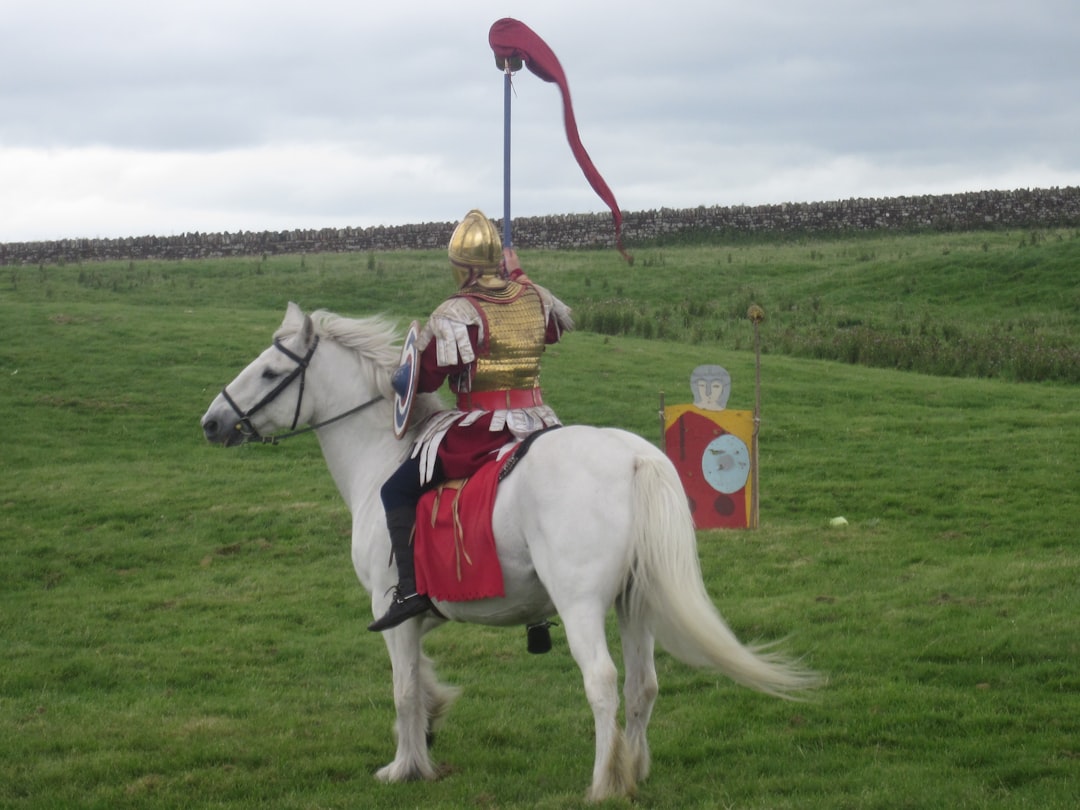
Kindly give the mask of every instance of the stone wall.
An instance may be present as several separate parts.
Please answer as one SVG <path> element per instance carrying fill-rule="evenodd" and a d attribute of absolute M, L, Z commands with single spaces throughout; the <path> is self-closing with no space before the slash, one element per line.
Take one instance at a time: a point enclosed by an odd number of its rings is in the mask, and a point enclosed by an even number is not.
<path fill-rule="evenodd" d="M 892 231 L 903 232 L 1080 226 L 1080 187 L 978 192 L 951 195 L 862 199 L 809 203 L 654 210 L 624 213 L 624 236 L 628 245 L 701 234 L 727 238 L 760 233 L 831 236 L 857 232 Z M 204 234 L 192 233 L 167 237 L 146 236 L 117 239 L 81 239 L 0 244 L 0 265 L 33 264 L 111 260 L 180 259 L 327 252 L 388 251 L 404 249 L 443 249 L 448 242 L 455 223 L 447 222 L 400 226 Z M 613 246 L 612 218 L 607 213 L 514 218 L 514 242 L 520 247 L 548 249 L 607 247 Z"/>

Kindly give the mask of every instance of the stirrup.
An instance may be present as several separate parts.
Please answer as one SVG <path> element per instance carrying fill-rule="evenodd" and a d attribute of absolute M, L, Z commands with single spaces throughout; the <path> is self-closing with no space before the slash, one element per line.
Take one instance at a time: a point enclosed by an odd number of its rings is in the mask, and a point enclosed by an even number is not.
<path fill-rule="evenodd" d="M 428 611 L 432 606 L 430 599 L 425 595 L 415 592 L 403 596 L 400 589 L 395 588 L 390 606 L 384 615 L 367 626 L 369 631 L 380 632 L 397 626 L 407 620 Z"/>

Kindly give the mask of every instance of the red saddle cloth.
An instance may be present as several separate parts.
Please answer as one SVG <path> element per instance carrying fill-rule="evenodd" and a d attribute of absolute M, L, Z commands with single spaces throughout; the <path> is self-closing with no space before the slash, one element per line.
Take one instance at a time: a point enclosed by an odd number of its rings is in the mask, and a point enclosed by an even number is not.
<path fill-rule="evenodd" d="M 424 493 L 418 505 L 414 544 L 415 571 L 418 591 L 440 601 L 464 601 L 505 596 L 501 566 L 496 552 L 492 521 L 492 513 L 500 472 L 507 461 L 514 456 L 512 452 L 502 459 L 487 463 L 469 478 L 448 481 Z"/>

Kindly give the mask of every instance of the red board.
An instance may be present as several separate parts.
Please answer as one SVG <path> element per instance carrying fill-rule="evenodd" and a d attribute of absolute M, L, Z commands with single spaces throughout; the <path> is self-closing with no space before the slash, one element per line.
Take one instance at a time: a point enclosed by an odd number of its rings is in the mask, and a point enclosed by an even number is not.
<path fill-rule="evenodd" d="M 705 410 L 692 405 L 665 407 L 665 451 L 678 471 L 688 498 L 697 528 L 746 528 L 750 526 L 752 483 L 752 465 L 757 463 L 751 456 L 753 421 L 751 411 Z"/>

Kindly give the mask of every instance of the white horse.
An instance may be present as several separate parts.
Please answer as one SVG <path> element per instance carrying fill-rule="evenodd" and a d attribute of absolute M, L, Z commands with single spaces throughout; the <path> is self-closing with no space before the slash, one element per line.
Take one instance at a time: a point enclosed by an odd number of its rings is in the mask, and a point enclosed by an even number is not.
<path fill-rule="evenodd" d="M 651 767 L 646 732 L 658 690 L 654 661 L 654 639 L 676 658 L 692 666 L 716 670 L 755 690 L 791 698 L 816 684 L 816 677 L 774 653 L 741 645 L 710 601 L 702 580 L 692 519 L 677 473 L 662 452 L 638 436 L 616 429 L 569 426 L 541 435 L 500 486 L 492 518 L 506 597 L 436 604 L 442 619 L 430 613 L 383 633 L 392 663 L 397 742 L 395 759 L 376 773 L 385 782 L 437 778 L 428 748 L 429 734 L 457 696 L 457 690 L 439 682 L 421 646 L 421 637 L 447 620 L 504 626 L 534 624 L 559 615 L 570 650 L 583 675 L 585 692 L 595 719 L 595 757 L 589 799 L 632 795 Z M 300 423 L 314 428 L 334 480 L 352 515 L 352 560 L 358 578 L 371 596 L 373 615 L 382 615 L 398 573 L 389 563 L 389 540 L 379 496 L 380 486 L 411 450 L 411 435 L 394 438 L 390 377 L 399 357 L 400 336 L 391 322 L 381 317 L 352 320 L 321 311 L 308 316 L 291 302 L 272 345 L 260 354 L 214 399 L 201 422 L 209 441 L 233 446 Z M 625 733 L 619 726 L 617 672 L 605 639 L 605 618 L 615 606 L 624 656 Z M 414 422 L 442 407 L 437 395 L 428 394 L 415 403 Z"/>

